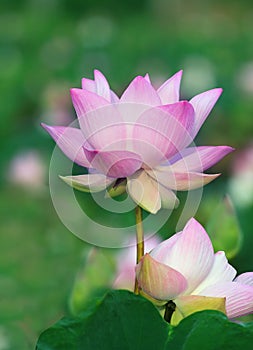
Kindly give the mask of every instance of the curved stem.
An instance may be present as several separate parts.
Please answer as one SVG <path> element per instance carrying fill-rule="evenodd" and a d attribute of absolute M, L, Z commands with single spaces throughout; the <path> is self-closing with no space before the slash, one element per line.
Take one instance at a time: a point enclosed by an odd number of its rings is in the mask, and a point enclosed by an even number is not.
<path fill-rule="evenodd" d="M 136 239 L 137 259 L 137 265 L 144 254 L 144 235 L 142 221 L 142 208 L 138 206 L 135 208 L 136 226 Z M 135 285 L 134 292 L 135 294 L 139 294 L 138 282 L 135 279 Z"/>

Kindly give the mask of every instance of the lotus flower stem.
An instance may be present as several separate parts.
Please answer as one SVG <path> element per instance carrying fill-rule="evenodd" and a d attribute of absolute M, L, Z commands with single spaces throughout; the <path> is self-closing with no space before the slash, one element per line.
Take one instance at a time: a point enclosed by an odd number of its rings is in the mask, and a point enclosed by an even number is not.
<path fill-rule="evenodd" d="M 137 261 L 137 265 L 140 261 L 140 260 L 144 254 L 144 235 L 142 221 L 142 208 L 139 206 L 138 205 L 135 209 L 136 225 L 136 243 Z M 137 280 L 135 280 L 135 286 L 134 290 L 135 294 L 139 294 L 139 289 Z"/>

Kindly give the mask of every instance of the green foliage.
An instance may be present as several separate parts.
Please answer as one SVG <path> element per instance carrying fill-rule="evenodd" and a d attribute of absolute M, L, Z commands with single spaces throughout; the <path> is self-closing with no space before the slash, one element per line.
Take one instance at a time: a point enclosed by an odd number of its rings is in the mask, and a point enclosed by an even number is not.
<path fill-rule="evenodd" d="M 93 315 L 89 312 L 81 315 L 77 318 L 65 318 L 61 320 L 55 325 L 44 332 L 39 338 L 37 346 L 37 350 L 72 350 L 84 349 L 88 350 L 99 349 L 109 350 L 118 349 L 126 350 L 149 349 L 162 349 L 167 339 L 168 325 L 163 320 L 154 306 L 148 301 L 141 296 L 137 296 L 130 292 L 121 290 L 123 291 L 111 291 L 96 306 Z"/>
<path fill-rule="evenodd" d="M 137 296 L 130 292 L 121 290 L 122 291 L 110 291 L 101 301 L 95 301 L 89 310 L 75 318 L 64 318 L 58 322 L 53 326 L 41 334 L 37 344 L 37 350 L 77 350 L 82 349 L 91 350 L 95 349 L 112 350 L 116 349 L 129 350 L 151 350 L 155 349 L 160 350 L 196 350 L 200 349 L 211 350 L 227 349 L 231 350 L 241 349 L 248 350 L 252 349 L 253 333 L 253 323 L 242 325 L 228 321 L 225 315 L 216 311 L 204 311 L 196 313 L 184 319 L 177 327 L 173 327 L 164 321 L 152 303 L 140 296 Z"/>
<path fill-rule="evenodd" d="M 94 297 L 94 295 L 103 295 L 110 287 L 113 281 L 116 266 L 112 256 L 109 251 L 99 248 L 92 248 L 89 252 L 84 262 L 78 272 L 75 281 L 70 298 L 69 304 L 70 308 L 72 314 L 77 314 L 84 309 L 91 297 Z"/>
<path fill-rule="evenodd" d="M 253 322 L 245 326 L 228 321 L 227 317 L 222 313 L 215 311 L 207 310 L 209 311 L 203 311 L 193 314 L 186 318 L 176 327 L 174 329 L 167 343 L 166 350 L 174 349 L 181 350 L 196 350 L 200 349 L 211 350 L 236 350 L 240 349 L 247 350 L 252 350 L 253 334 Z"/>
<path fill-rule="evenodd" d="M 59 220 L 53 209 L 48 191 L 44 193 L 32 196 L 28 193 L 9 186 L 5 191 L 1 191 L 0 211 L 1 225 L 0 245 L 1 249 L 0 261 L 0 350 L 29 350 L 35 348 L 36 340 L 43 329 L 51 324 L 66 312 L 66 302 L 73 283 L 73 278 L 79 265 L 83 251 L 86 247 L 85 243 L 79 240 L 73 235 L 69 233 Z"/>
<path fill-rule="evenodd" d="M 230 259 L 234 257 L 238 252 L 241 246 L 242 240 L 242 234 L 233 205 L 229 197 L 225 196 L 223 200 L 219 204 L 214 207 L 212 215 L 209 220 L 206 227 L 208 233 L 212 241 L 215 252 L 220 250 L 225 251 L 227 258 Z"/>

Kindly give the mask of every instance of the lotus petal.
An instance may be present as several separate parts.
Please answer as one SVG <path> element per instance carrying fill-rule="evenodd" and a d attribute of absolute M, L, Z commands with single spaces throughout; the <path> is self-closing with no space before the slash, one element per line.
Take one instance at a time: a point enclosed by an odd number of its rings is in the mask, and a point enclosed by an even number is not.
<path fill-rule="evenodd" d="M 147 80 L 147 78 L 144 78 L 140 76 L 137 76 L 130 84 L 124 92 L 120 100 L 122 102 L 128 102 L 140 104 L 144 104 L 152 106 L 157 106 L 161 104 L 161 101 L 156 91 L 152 86 Z"/>
<path fill-rule="evenodd" d="M 232 147 L 226 146 L 202 146 L 198 147 L 190 147 L 184 149 L 173 158 L 169 160 L 170 166 L 170 171 L 181 172 L 202 172 L 209 168 L 215 164 L 219 161 L 225 156 L 234 150 Z M 163 166 L 157 168 L 162 170 Z"/>
<path fill-rule="evenodd" d="M 247 285 L 242 284 L 237 282 L 222 282 L 207 287 L 202 291 L 201 291 L 200 295 L 215 297 L 226 297 L 226 312 L 229 319 L 234 318 L 242 316 L 249 314 L 253 312 L 253 286 Z"/>
<path fill-rule="evenodd" d="M 161 202 L 162 208 L 170 209 L 174 209 L 178 207 L 179 203 L 179 201 L 174 192 L 167 188 L 161 185 L 159 185 L 159 193 L 161 198 Z"/>
<path fill-rule="evenodd" d="M 186 172 L 178 173 L 170 171 L 170 167 L 163 167 L 163 171 L 159 171 L 153 170 L 151 171 L 147 170 L 147 173 L 157 181 L 164 186 L 173 190 L 184 191 L 192 190 L 198 188 L 202 187 L 217 178 L 221 174 L 209 174 L 190 172 Z"/>
<path fill-rule="evenodd" d="M 94 70 L 94 76 L 95 80 L 93 80 L 85 78 L 82 79 L 82 89 L 95 93 L 100 96 L 104 98 L 108 101 L 114 103 L 118 102 L 120 100 L 119 99 L 115 93 L 111 90 L 110 89 L 108 82 L 104 75 L 99 71 L 98 70 Z"/>
<path fill-rule="evenodd" d="M 179 101 L 179 92 L 182 75 L 183 71 L 181 70 L 175 74 L 162 85 L 157 91 L 163 104 L 167 104 L 174 103 Z"/>
<path fill-rule="evenodd" d="M 93 92 L 84 89 L 72 88 L 70 91 L 71 96 L 74 107 L 77 115 L 79 119 L 79 122 L 82 130 L 83 125 L 83 121 L 88 112 L 100 109 L 101 107 L 106 106 L 110 104 L 109 101 Z"/>
<path fill-rule="evenodd" d="M 69 127 L 59 126 L 49 126 L 43 123 L 42 122 L 42 127 L 46 130 L 55 141 L 64 154 L 74 162 L 84 167 L 90 167 L 90 164 L 85 155 L 83 149 L 83 145 L 85 141 L 84 137 L 80 129 L 73 128 Z"/>
<path fill-rule="evenodd" d="M 248 272 L 241 274 L 235 278 L 235 282 L 236 282 L 247 285 L 253 286 L 253 272 Z"/>
<path fill-rule="evenodd" d="M 186 225 L 182 232 L 176 234 L 171 238 L 165 241 L 156 248 L 151 251 L 151 256 L 158 261 L 169 266 L 178 271 L 185 277 L 188 283 L 188 288 L 185 294 L 191 293 L 207 276 L 211 270 L 214 260 L 214 254 L 212 245 L 208 235 L 202 226 L 194 219 L 190 219 Z"/>
<path fill-rule="evenodd" d="M 123 178 L 131 175 L 141 168 L 142 162 L 138 155 L 132 152 L 124 151 L 101 151 L 91 150 L 84 147 L 84 152 L 92 167 L 98 170 L 109 177 L 118 178 Z"/>
<path fill-rule="evenodd" d="M 147 74 L 149 73 L 145 74 L 144 79 L 146 79 L 147 82 L 151 84 L 151 82 L 149 74 Z"/>
<path fill-rule="evenodd" d="M 147 174 L 144 170 L 139 170 L 134 174 L 127 179 L 127 190 L 132 199 L 140 206 L 151 213 L 155 214 L 161 207 L 161 200 L 159 192 L 157 183 L 149 176 Z"/>
<path fill-rule="evenodd" d="M 97 192 L 101 191 L 105 189 L 114 182 L 115 182 L 115 179 L 111 178 L 109 178 L 101 174 L 84 174 L 86 175 L 68 176 L 64 176 L 66 177 L 60 176 L 62 180 L 72 187 L 78 190 L 85 192 Z"/>
<path fill-rule="evenodd" d="M 225 254 L 223 251 L 218 251 L 214 256 L 214 263 L 211 270 L 208 275 L 192 293 L 192 294 L 198 294 L 204 289 L 210 285 L 213 285 L 220 282 L 230 282 L 235 278 L 236 274 L 236 270 L 229 264 Z"/>
<path fill-rule="evenodd" d="M 170 267 L 158 262 L 154 259 L 148 254 L 145 254 L 136 268 L 136 274 L 139 286 L 143 291 L 155 299 L 167 301 L 173 299 L 182 293 L 187 287 L 187 282 L 183 275 L 174 269 Z"/>
<path fill-rule="evenodd" d="M 84 116 L 80 121 L 81 128 L 85 138 L 93 148 L 100 151 L 119 150 L 126 150 L 127 128 L 114 104 L 108 105 L 93 111 L 91 111 Z"/>
<path fill-rule="evenodd" d="M 194 119 L 194 112 L 192 107 L 188 102 L 184 101 L 173 104 L 149 109 L 148 108 L 138 119 L 133 130 L 133 135 L 134 149 L 138 150 L 139 154 L 141 154 L 145 163 L 151 168 L 159 164 L 166 159 L 171 157 L 184 148 L 191 138 L 190 132 Z"/>
<path fill-rule="evenodd" d="M 195 123 L 193 133 L 192 135 L 194 139 L 202 125 L 210 113 L 212 109 L 216 103 L 222 92 L 222 88 L 216 88 L 197 95 L 192 98 L 189 102 L 191 103 L 194 108 L 195 112 Z"/>
<path fill-rule="evenodd" d="M 97 92 L 96 82 L 94 80 L 86 78 L 82 78 L 82 89 L 87 90 L 94 93 L 98 93 Z"/>

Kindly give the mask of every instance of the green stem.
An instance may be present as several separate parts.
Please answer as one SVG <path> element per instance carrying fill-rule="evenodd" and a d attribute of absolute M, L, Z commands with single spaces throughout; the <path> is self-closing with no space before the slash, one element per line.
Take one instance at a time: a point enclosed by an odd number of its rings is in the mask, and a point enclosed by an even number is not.
<path fill-rule="evenodd" d="M 144 235 L 142 221 L 142 208 L 138 206 L 135 208 L 136 226 L 136 239 L 137 259 L 137 265 L 144 254 Z M 134 292 L 135 294 L 139 294 L 138 282 L 135 279 L 135 285 Z"/>

